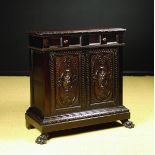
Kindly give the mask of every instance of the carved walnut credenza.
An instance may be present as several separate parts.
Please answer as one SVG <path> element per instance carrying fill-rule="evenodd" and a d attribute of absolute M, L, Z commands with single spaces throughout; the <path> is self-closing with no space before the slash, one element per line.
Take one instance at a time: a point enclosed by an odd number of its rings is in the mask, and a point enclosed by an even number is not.
<path fill-rule="evenodd" d="M 134 127 L 134 124 L 128 120 L 130 117 L 130 111 L 122 104 L 122 52 L 124 44 L 123 41 L 123 35 L 126 29 L 118 28 L 112 29 L 98 29 L 82 30 L 60 31 L 51 31 L 33 32 L 29 33 L 30 70 L 30 80 L 31 104 L 25 115 L 26 119 L 26 125 L 28 129 L 35 128 L 39 129 L 42 134 L 35 141 L 40 144 L 44 144 L 49 138 L 49 133 L 51 132 L 87 126 L 120 120 L 124 126 L 130 128 Z"/>

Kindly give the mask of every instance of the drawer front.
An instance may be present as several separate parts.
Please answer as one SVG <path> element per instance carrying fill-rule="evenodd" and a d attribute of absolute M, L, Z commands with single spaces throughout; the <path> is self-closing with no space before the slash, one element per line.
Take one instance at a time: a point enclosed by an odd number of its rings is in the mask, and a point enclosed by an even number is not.
<path fill-rule="evenodd" d="M 86 57 L 87 77 L 87 104 L 88 108 L 95 107 L 105 107 L 112 106 L 117 104 L 118 81 L 117 68 L 118 65 L 117 60 L 117 56 L 118 52 L 117 48 L 106 48 L 102 49 L 95 49 L 87 51 Z"/>
<path fill-rule="evenodd" d="M 83 82 L 84 78 L 82 70 L 82 59 L 85 57 L 79 52 L 66 51 L 61 52 L 57 51 L 56 53 L 50 55 L 51 63 L 53 63 L 54 64 L 50 66 L 55 68 L 54 69 L 50 71 L 54 73 L 50 75 L 54 77 L 50 79 L 53 79 L 54 83 L 52 84 L 52 88 L 51 93 L 54 92 L 52 96 L 51 102 L 55 101 L 54 102 L 54 105 L 52 102 L 53 108 L 52 106 L 52 111 L 55 113 L 64 113 L 74 111 L 81 110 L 84 104 L 82 106 L 83 101 L 82 84 L 82 80 Z"/>

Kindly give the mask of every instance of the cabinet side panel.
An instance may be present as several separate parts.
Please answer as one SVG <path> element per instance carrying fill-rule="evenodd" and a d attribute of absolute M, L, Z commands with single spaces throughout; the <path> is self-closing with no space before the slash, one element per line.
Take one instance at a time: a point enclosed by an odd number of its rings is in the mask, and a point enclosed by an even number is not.
<path fill-rule="evenodd" d="M 117 47 L 114 53 L 114 67 L 115 83 L 115 101 L 116 105 L 122 105 L 122 77 L 123 79 L 122 74 L 122 47 Z"/>
<path fill-rule="evenodd" d="M 36 50 L 31 50 L 32 54 L 31 57 L 32 61 L 31 61 L 33 68 L 32 66 L 31 77 L 31 87 L 33 88 L 31 92 L 31 101 L 34 103 L 31 103 L 32 107 L 36 109 L 42 114 L 43 110 L 44 96 L 44 88 L 43 77 L 44 77 L 43 73 L 42 60 L 43 58 L 41 52 L 35 51 Z"/>
<path fill-rule="evenodd" d="M 51 115 L 51 110 L 50 97 L 51 93 L 49 92 L 51 92 L 50 81 L 50 57 L 48 52 L 44 52 L 42 58 L 43 56 L 42 64 L 43 62 L 43 76 L 44 92 L 44 104 L 43 102 L 44 107 L 43 112 L 45 117 L 47 117 Z"/>
<path fill-rule="evenodd" d="M 50 78 L 50 100 L 51 110 L 51 114 L 52 116 L 55 112 L 55 62 L 54 55 L 51 51 L 51 53 L 49 53 L 49 64 Z"/>
<path fill-rule="evenodd" d="M 118 50 L 118 79 L 119 77 L 118 82 L 118 104 L 121 105 L 123 104 L 123 60 L 122 62 L 123 58 L 122 59 L 123 55 L 123 47 L 119 47 Z"/>

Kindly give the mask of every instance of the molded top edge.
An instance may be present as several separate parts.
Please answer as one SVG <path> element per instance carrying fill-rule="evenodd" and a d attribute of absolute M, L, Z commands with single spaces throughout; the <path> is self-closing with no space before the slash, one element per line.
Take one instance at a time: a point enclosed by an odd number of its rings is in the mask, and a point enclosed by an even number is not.
<path fill-rule="evenodd" d="M 96 33 L 105 32 L 123 32 L 127 30 L 123 28 L 106 28 L 104 29 L 91 29 L 75 30 L 57 30 L 41 31 L 34 31 L 27 33 L 30 35 L 46 36 L 49 35 L 56 35 L 71 34 L 78 34 L 89 33 L 93 33 L 98 32 Z"/>

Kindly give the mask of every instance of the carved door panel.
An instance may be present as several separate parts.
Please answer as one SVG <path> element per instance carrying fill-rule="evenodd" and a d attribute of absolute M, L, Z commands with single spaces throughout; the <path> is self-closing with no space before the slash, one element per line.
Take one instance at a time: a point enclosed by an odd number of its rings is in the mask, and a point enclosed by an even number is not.
<path fill-rule="evenodd" d="M 111 106 L 116 104 L 116 87 L 117 83 L 116 74 L 114 71 L 115 66 L 117 65 L 115 60 L 115 56 L 117 52 L 117 49 L 113 48 L 107 48 L 103 49 L 96 49 L 89 51 L 86 57 L 87 61 L 87 75 L 88 73 L 87 80 L 87 91 L 88 89 L 87 97 L 88 107 L 106 107 Z"/>
<path fill-rule="evenodd" d="M 74 111 L 81 110 L 82 106 L 82 103 L 81 105 L 83 99 L 82 96 L 82 85 L 81 87 L 82 79 L 81 64 L 82 58 L 83 58 L 81 54 L 73 52 L 74 53 L 57 52 L 53 57 L 55 63 L 54 64 L 55 68 L 54 73 L 55 71 L 55 76 L 54 78 L 55 84 L 54 88 L 55 94 L 52 96 L 55 97 L 55 105 L 53 108 L 57 114 L 58 113 L 69 112 Z"/>

